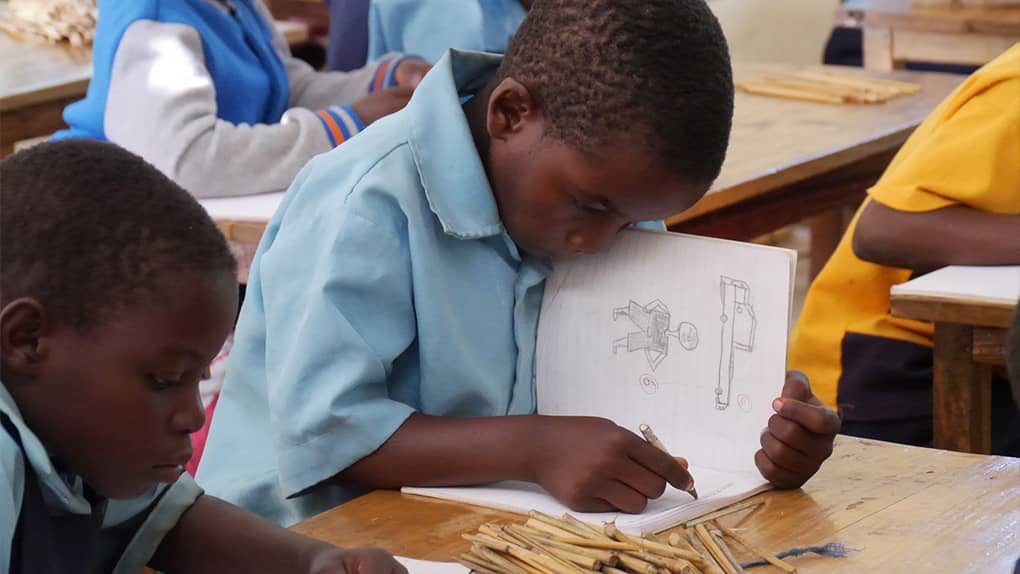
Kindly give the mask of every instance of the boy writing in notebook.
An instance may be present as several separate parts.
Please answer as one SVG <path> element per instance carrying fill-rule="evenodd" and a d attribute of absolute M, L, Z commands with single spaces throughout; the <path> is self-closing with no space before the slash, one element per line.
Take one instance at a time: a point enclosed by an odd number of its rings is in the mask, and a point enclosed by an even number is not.
<path fill-rule="evenodd" d="M 255 259 L 228 376 L 198 477 L 209 490 L 285 525 L 345 501 L 363 489 L 409 485 L 472 485 L 510 478 L 534 482 L 574 509 L 640 511 L 669 484 L 686 491 L 693 483 L 683 464 L 607 419 L 535 416 L 534 356 L 538 315 L 551 258 L 604 251 L 621 228 L 680 212 L 698 200 L 721 169 L 731 123 L 733 90 L 727 48 L 717 23 L 703 0 L 537 1 L 503 57 L 450 51 L 420 84 L 408 107 L 362 133 L 359 145 L 318 157 L 301 173 L 267 229 Z M 785 487 L 802 484 L 829 454 L 839 420 L 812 396 L 806 380 L 794 375 L 788 382 L 756 459 L 764 476 Z"/>
<path fill-rule="evenodd" d="M 0 379 L 0 571 L 13 574 L 51 574 L 71 572 L 110 572 L 136 574 L 147 564 L 166 572 L 401 573 L 405 570 L 379 549 L 342 550 L 286 530 L 204 493 L 180 468 L 190 455 L 189 435 L 203 424 L 197 380 L 231 328 L 236 306 L 236 265 L 219 231 L 193 198 L 140 158 L 110 144 L 80 140 L 41 144 L 0 162 Z"/>
<path fill-rule="evenodd" d="M 890 288 L 916 275 L 949 265 L 1020 265 L 1020 102 L 1020 47 L 1018 43 L 967 79 L 913 133 L 869 194 L 833 255 L 811 287 L 791 343 L 790 365 L 807 373 L 824 404 L 839 408 L 847 434 L 916 445 L 930 445 L 932 438 L 932 324 L 895 317 L 889 313 Z M 1020 456 L 1020 417 L 1006 390 L 1006 384 L 993 383 L 992 452 Z"/>

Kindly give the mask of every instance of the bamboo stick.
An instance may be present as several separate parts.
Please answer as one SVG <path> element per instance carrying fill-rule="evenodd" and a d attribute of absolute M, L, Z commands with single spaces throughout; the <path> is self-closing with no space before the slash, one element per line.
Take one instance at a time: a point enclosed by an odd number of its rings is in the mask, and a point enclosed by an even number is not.
<path fill-rule="evenodd" d="M 564 514 L 562 518 L 565 522 L 577 527 L 579 529 L 588 531 L 598 539 L 609 539 L 604 533 L 594 526 L 577 519 L 569 514 Z"/>
<path fill-rule="evenodd" d="M 537 519 L 535 518 L 529 518 L 525 525 L 533 529 L 549 533 L 554 536 L 574 538 L 591 539 L 587 537 L 580 537 L 570 531 Z"/>
<path fill-rule="evenodd" d="M 581 561 L 591 563 L 583 568 L 572 561 L 545 547 L 536 542 L 525 535 L 508 529 L 503 530 L 505 536 L 511 536 L 520 541 L 523 547 L 539 554 L 543 554 L 560 563 L 562 567 L 581 573 L 581 572 L 597 570 L 600 565 L 593 559 L 581 556 Z"/>
<path fill-rule="evenodd" d="M 712 538 L 703 524 L 699 524 L 694 527 L 695 534 L 726 574 L 736 574 L 736 571 L 730 563 Z"/>
<path fill-rule="evenodd" d="M 473 571 L 483 574 L 504 574 L 497 565 L 488 562 L 473 554 L 467 553 L 463 553 L 456 558 L 457 562 Z"/>
<path fill-rule="evenodd" d="M 508 554 L 530 564 L 535 567 L 547 571 L 551 574 L 574 574 L 578 570 L 572 567 L 567 567 L 563 565 L 557 560 L 524 548 L 514 545 L 510 545 Z"/>
<path fill-rule="evenodd" d="M 639 574 L 659 574 L 658 570 L 656 566 L 628 553 L 619 554 L 619 564 L 626 569 Z"/>
<path fill-rule="evenodd" d="M 587 527 L 580 527 L 563 519 L 559 519 L 532 509 L 529 513 L 529 517 L 565 531 L 575 536 L 583 538 L 598 539 L 606 538 L 602 534 Z"/>
<path fill-rule="evenodd" d="M 701 556 L 695 552 L 684 550 L 676 547 L 663 544 L 643 538 L 634 537 L 626 534 L 620 531 L 611 525 L 606 525 L 606 532 L 615 539 L 619 541 L 632 544 L 646 550 L 650 550 L 656 553 L 685 559 L 695 561 L 701 561 Z"/>
<path fill-rule="evenodd" d="M 716 530 L 712 530 L 708 532 L 723 553 L 724 556 L 737 573 L 738 574 L 743 574 L 744 570 L 725 542 L 720 532 Z"/>
<path fill-rule="evenodd" d="M 825 82 L 837 83 L 845 85 L 856 86 L 874 89 L 887 90 L 897 90 L 904 94 L 912 94 L 920 91 L 922 87 L 917 84 L 884 78 L 877 78 L 862 76 L 856 76 L 837 74 L 826 72 L 801 71 L 797 74 L 805 78 Z"/>
<path fill-rule="evenodd" d="M 581 547 L 574 545 L 559 542 L 551 538 L 536 537 L 532 536 L 531 538 L 536 543 L 546 547 L 556 548 L 589 557 L 605 565 L 611 566 L 615 566 L 618 561 L 617 555 L 607 550 L 603 550 Z M 510 530 L 528 535 L 525 527 L 518 525 L 511 525 Z"/>
<path fill-rule="evenodd" d="M 697 537 L 692 529 L 687 531 L 688 540 L 691 545 L 702 554 L 704 561 L 703 568 L 707 574 L 725 574 L 721 566 L 716 561 Z"/>
<path fill-rule="evenodd" d="M 488 548 L 475 544 L 472 548 L 473 553 L 484 558 L 490 562 L 502 566 L 508 572 L 515 574 L 543 574 L 543 571 L 535 568 L 529 565 L 527 567 L 511 562 L 508 557 L 504 557 Z"/>
<path fill-rule="evenodd" d="M 684 526 L 687 528 L 706 522 L 714 520 L 727 515 L 747 509 L 757 510 L 757 508 L 765 504 L 765 500 L 747 500 L 716 511 L 686 522 Z"/>
<path fill-rule="evenodd" d="M 658 567 L 663 568 L 674 574 L 683 574 L 690 562 L 669 557 L 663 556 L 648 552 L 632 553 L 632 555 Z"/>
<path fill-rule="evenodd" d="M 717 525 L 722 532 L 743 546 L 748 550 L 789 574 L 796 574 L 796 568 L 772 554 L 755 545 L 732 529 L 717 523 Z"/>
<path fill-rule="evenodd" d="M 669 535 L 668 540 L 669 545 L 675 547 L 692 552 L 697 553 L 699 552 L 687 541 L 687 539 L 678 532 L 674 532 Z"/>
<path fill-rule="evenodd" d="M 735 86 L 753 94 L 775 96 L 814 102 L 818 103 L 839 104 L 843 103 L 843 98 L 824 94 L 805 92 L 793 89 L 770 85 L 762 82 L 739 82 Z"/>

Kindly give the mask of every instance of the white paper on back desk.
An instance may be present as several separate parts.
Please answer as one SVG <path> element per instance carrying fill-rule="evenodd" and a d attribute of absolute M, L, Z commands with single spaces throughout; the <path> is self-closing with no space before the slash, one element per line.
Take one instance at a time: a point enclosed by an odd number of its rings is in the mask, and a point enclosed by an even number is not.
<path fill-rule="evenodd" d="M 662 497 L 650 502 L 643 513 L 571 513 L 593 524 L 615 519 L 617 527 L 632 533 L 657 532 L 752 495 L 769 487 L 753 463 L 761 432 L 773 412 L 770 404 L 783 387 L 796 252 L 785 249 L 678 234 L 625 230 L 607 253 L 556 261 L 546 284 L 538 331 L 535 377 L 539 414 L 603 416 L 637 433 L 640 423 L 649 424 L 672 453 L 687 458 L 701 498 L 696 502 L 686 493 L 669 487 Z M 405 492 L 518 512 L 534 509 L 557 516 L 570 511 L 534 483 L 501 482 L 479 487 L 405 488 Z"/>
<path fill-rule="evenodd" d="M 446 562 L 440 562 L 421 560 L 398 556 L 394 558 L 407 569 L 409 574 L 469 574 L 470 570 L 458 563 Z"/>

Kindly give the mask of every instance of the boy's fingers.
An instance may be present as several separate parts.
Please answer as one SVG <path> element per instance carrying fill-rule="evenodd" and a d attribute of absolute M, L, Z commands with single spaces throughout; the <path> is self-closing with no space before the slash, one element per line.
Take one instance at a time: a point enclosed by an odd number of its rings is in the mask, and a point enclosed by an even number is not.
<path fill-rule="evenodd" d="M 776 412 L 783 417 L 798 423 L 810 431 L 820 435 L 833 435 L 839 432 L 841 425 L 841 420 L 836 413 L 824 406 L 811 404 L 784 397 L 773 402 L 773 407 Z"/>
<path fill-rule="evenodd" d="M 613 480 L 609 480 L 600 484 L 598 490 L 600 498 L 610 505 L 612 509 L 616 509 L 629 513 L 639 513 L 644 510 L 647 505 L 648 498 L 627 485 L 621 482 Z"/>
<path fill-rule="evenodd" d="M 763 477 L 770 481 L 776 486 L 782 488 L 795 488 L 803 484 L 805 480 L 796 474 L 778 465 L 772 461 L 763 449 L 756 451 L 755 458 L 755 463 Z"/>
<path fill-rule="evenodd" d="M 794 399 L 807 402 L 813 396 L 807 375 L 800 371 L 792 370 L 787 372 L 785 382 L 781 393 L 781 397 Z"/>
<path fill-rule="evenodd" d="M 642 465 L 633 460 L 627 459 L 619 463 L 611 472 L 611 476 L 648 498 L 653 499 L 660 497 L 666 490 L 666 480 Z"/>
<path fill-rule="evenodd" d="M 832 435 L 817 434 L 806 429 L 799 423 L 777 414 L 770 417 L 766 433 L 771 435 L 789 447 L 796 450 L 813 459 L 821 461 L 829 457 L 832 452 Z"/>
<path fill-rule="evenodd" d="M 773 433 L 764 433 L 761 437 L 760 442 L 762 449 L 775 464 L 798 475 L 814 472 L 822 458 L 815 457 L 794 446 L 784 442 Z"/>
<path fill-rule="evenodd" d="M 638 463 L 662 478 L 678 489 L 689 490 L 694 484 L 694 479 L 683 464 L 676 459 L 635 436 L 636 442 L 630 453 L 631 458 Z"/>

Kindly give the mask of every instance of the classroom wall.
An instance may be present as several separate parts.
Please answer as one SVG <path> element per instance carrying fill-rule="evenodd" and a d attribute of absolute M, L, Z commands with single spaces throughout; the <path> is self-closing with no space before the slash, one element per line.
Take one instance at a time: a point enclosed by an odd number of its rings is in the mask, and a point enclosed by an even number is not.
<path fill-rule="evenodd" d="M 720 22 L 728 39 L 732 56 L 735 61 L 772 61 L 802 64 L 820 64 L 825 44 L 833 25 L 835 10 L 840 0 L 707 0 Z"/>

